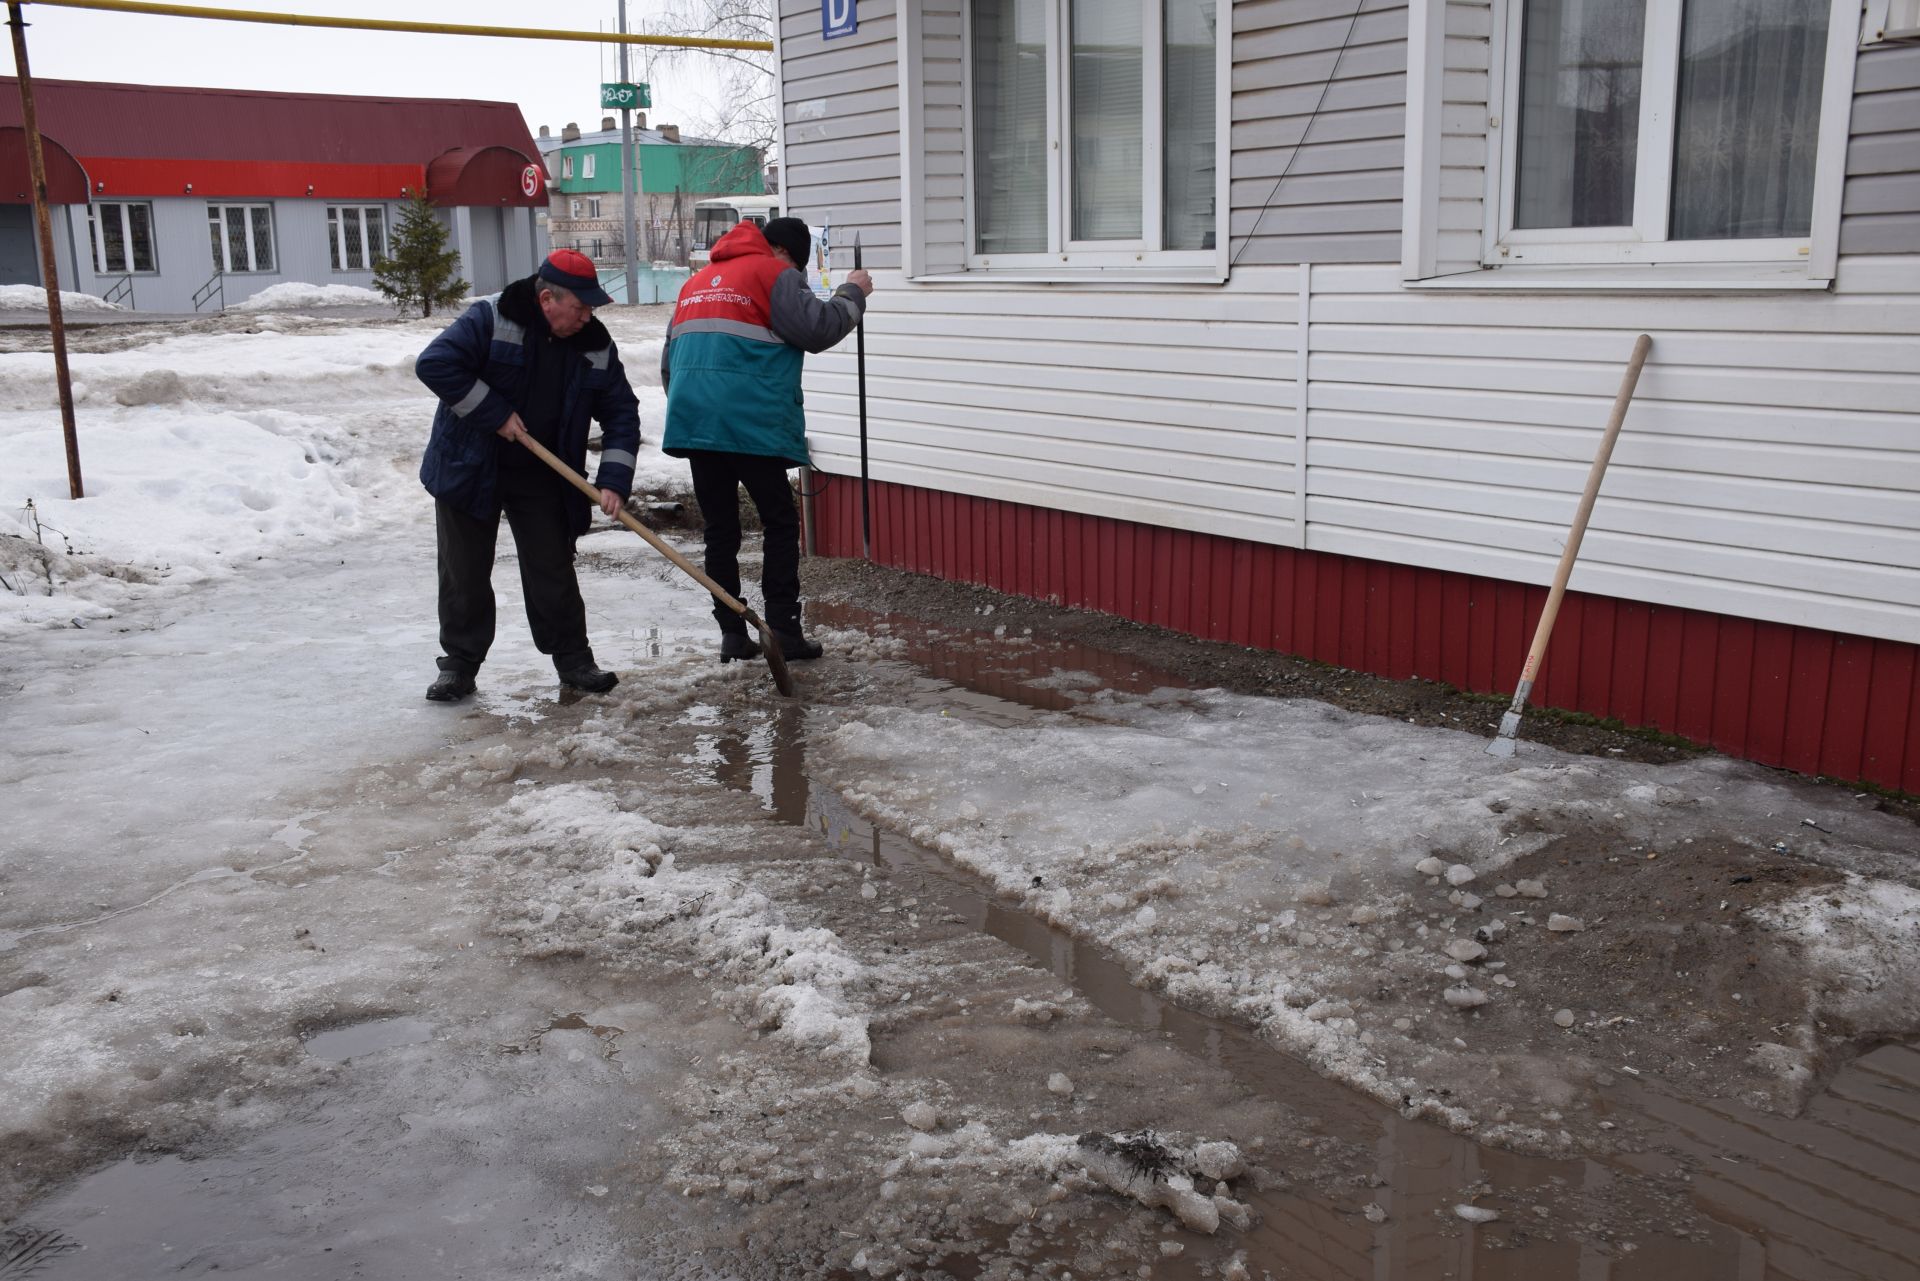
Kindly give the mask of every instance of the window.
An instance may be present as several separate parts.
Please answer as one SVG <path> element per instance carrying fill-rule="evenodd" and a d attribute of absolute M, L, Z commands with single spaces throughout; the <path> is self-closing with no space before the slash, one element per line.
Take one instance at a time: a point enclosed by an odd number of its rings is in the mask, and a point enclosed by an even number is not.
<path fill-rule="evenodd" d="M 563 179 L 572 179 L 574 176 L 574 156 L 569 153 L 563 155 L 562 170 L 562 175 Z"/>
<path fill-rule="evenodd" d="M 590 197 L 587 201 L 587 217 L 598 219 L 602 216 L 601 198 L 597 197 Z"/>
<path fill-rule="evenodd" d="M 578 198 L 574 198 L 569 201 L 570 216 L 576 219 L 581 218 L 583 211 L 583 201 Z"/>
<path fill-rule="evenodd" d="M 89 230 L 96 270 L 102 274 L 119 274 L 157 271 L 151 204 L 144 203 L 102 202 L 91 205 L 89 213 Z"/>
<path fill-rule="evenodd" d="M 331 206 L 326 210 L 332 268 L 336 271 L 369 270 L 385 256 L 385 209 L 381 206 Z"/>
<path fill-rule="evenodd" d="M 1505 94 L 1513 113 L 1500 148 L 1497 222 L 1489 263 L 1728 262 L 1803 261 L 1810 257 L 1831 40 L 1854 42 L 1858 7 L 1817 0 L 1507 0 Z"/>
<path fill-rule="evenodd" d="M 213 259 L 215 270 L 227 273 L 266 273 L 275 271 L 275 260 L 271 205 L 209 205 L 209 224 Z"/>
<path fill-rule="evenodd" d="M 969 268 L 1213 266 L 1221 239 L 1219 92 L 1223 85 L 1218 0 L 972 0 L 968 12 Z"/>
<path fill-rule="evenodd" d="M 589 152 L 583 156 L 581 174 L 584 179 L 591 179 L 595 178 L 596 162 L 596 153 Z"/>

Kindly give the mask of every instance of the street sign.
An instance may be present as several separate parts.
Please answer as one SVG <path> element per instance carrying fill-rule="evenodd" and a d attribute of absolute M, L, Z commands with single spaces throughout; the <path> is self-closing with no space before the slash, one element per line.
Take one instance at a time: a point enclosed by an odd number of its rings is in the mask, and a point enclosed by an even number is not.
<path fill-rule="evenodd" d="M 852 35 L 857 31 L 856 0 L 822 0 L 823 39 L 832 39 Z"/>
<path fill-rule="evenodd" d="M 643 83 L 603 83 L 600 87 L 600 104 L 603 109 L 611 108 L 628 109 L 651 107 L 650 85 Z"/>

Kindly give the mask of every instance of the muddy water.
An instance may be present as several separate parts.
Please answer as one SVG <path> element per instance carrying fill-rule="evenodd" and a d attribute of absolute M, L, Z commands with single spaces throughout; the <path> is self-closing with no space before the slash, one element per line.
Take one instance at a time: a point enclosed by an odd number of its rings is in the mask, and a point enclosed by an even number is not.
<path fill-rule="evenodd" d="M 854 816 L 807 773 L 805 707 L 786 702 L 722 727 L 711 709 L 696 709 L 690 719 L 717 727 L 697 760 L 719 782 L 757 797 L 773 821 L 818 829 L 841 854 L 914 878 L 941 907 L 1047 968 L 1113 1021 L 1226 1070 L 1244 1085 L 1313 1118 L 1323 1133 L 1371 1145 L 1378 1157 L 1370 1187 L 1339 1198 L 1303 1191 L 1255 1193 L 1258 1221 L 1242 1243 L 1254 1274 L 1347 1281 L 1425 1281 L 1452 1278 L 1605 1281 L 1890 1281 L 1920 1277 L 1920 1051 L 1883 1046 L 1848 1066 L 1798 1120 L 1755 1113 L 1733 1102 L 1683 1100 L 1633 1082 L 1621 1082 L 1591 1105 L 1657 1140 L 1653 1149 L 1596 1159 L 1553 1160 L 1516 1155 L 1401 1116 L 1309 1071 L 1241 1027 L 1185 1010 L 1135 986 L 1113 959 L 1007 904 L 936 854 Z M 822 620 L 893 636 L 923 671 L 915 701 L 990 723 L 1015 724 L 1083 698 L 1059 672 L 1089 672 L 1109 688 L 1144 690 L 1176 682 L 1125 657 L 1020 638 L 934 630 L 841 607 L 817 611 Z M 1462 1188 L 1479 1185 L 1502 1220 L 1474 1227 L 1451 1214 Z M 1387 1216 L 1376 1225 L 1357 1211 L 1371 1199 Z M 875 1047 L 876 1065 L 884 1069 L 887 1046 Z"/>

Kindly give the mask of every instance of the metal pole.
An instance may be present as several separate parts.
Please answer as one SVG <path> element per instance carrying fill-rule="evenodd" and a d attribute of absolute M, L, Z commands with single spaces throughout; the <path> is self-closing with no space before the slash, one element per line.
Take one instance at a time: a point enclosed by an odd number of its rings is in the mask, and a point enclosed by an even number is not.
<path fill-rule="evenodd" d="M 630 305 L 637 303 L 637 262 L 638 245 L 635 215 L 635 187 L 636 179 L 631 109 L 624 106 L 621 111 L 623 216 L 624 221 L 626 301 Z M 628 81 L 628 46 L 623 42 L 619 47 L 619 77 L 622 84 Z M 627 31 L 626 0 L 619 0 L 619 32 L 624 36 Z"/>
<path fill-rule="evenodd" d="M 61 411 L 71 496 L 75 500 L 85 497 L 80 463 L 56 257 L 53 240 L 42 139 L 38 128 L 23 18 L 18 0 L 10 0 L 8 7 L 12 42 L 22 103 L 22 123 L 27 144 L 33 200 L 54 357 L 57 390 Z"/>
<path fill-rule="evenodd" d="M 861 511 L 863 558 L 871 561 L 870 498 L 868 451 L 868 427 L 863 307 L 862 316 L 856 327 L 857 379 L 861 478 Z M 860 234 L 857 230 L 854 245 L 854 266 L 857 271 L 863 266 Z"/>

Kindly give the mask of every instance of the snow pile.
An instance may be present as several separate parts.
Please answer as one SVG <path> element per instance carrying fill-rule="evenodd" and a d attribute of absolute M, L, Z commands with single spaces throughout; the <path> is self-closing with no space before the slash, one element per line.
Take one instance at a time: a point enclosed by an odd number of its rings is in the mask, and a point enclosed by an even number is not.
<path fill-rule="evenodd" d="M 271 286 L 230 306 L 229 310 L 248 312 L 339 306 L 392 306 L 392 301 L 375 289 L 346 285 L 318 285 L 300 282 L 287 282 Z"/>
<path fill-rule="evenodd" d="M 47 313 L 47 293 L 39 286 L 17 284 L 0 286 L 0 313 L 36 312 L 43 316 Z M 59 295 L 64 314 L 94 314 L 120 312 L 122 308 L 93 295 L 62 290 Z"/>
<path fill-rule="evenodd" d="M 790 927 L 768 896 L 747 884 L 752 872 L 678 867 L 672 850 L 682 834 L 622 810 L 612 793 L 587 785 L 567 784 L 521 791 L 510 799 L 497 823 L 474 842 L 475 851 L 516 868 L 520 911 L 501 926 L 537 956 L 598 944 L 619 956 L 642 944 L 654 958 L 692 965 L 734 987 L 722 1000 L 773 1039 L 801 1049 L 864 1065 L 871 1050 L 866 1017 L 852 996 L 868 978 L 863 967 L 827 929 Z"/>
<path fill-rule="evenodd" d="M 1761 924 L 1786 934 L 1800 944 L 1816 976 L 1817 1018 L 1849 1024 L 1855 1041 L 1904 1034 L 1920 1020 L 1920 932 L 1920 891 L 1894 882 L 1849 874 L 1842 884 L 1817 887 L 1750 913 Z"/>

